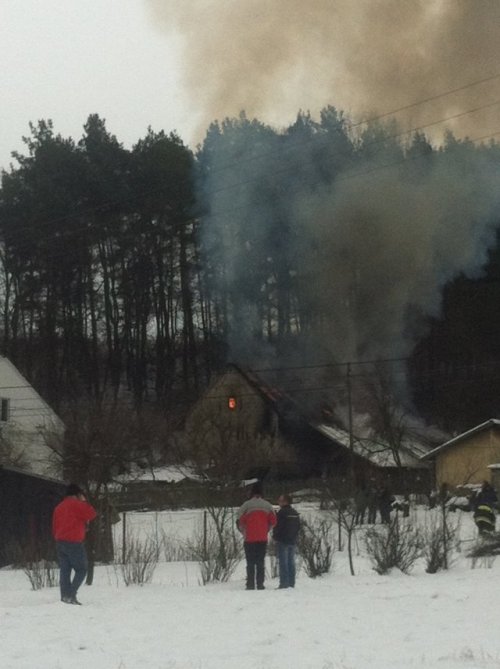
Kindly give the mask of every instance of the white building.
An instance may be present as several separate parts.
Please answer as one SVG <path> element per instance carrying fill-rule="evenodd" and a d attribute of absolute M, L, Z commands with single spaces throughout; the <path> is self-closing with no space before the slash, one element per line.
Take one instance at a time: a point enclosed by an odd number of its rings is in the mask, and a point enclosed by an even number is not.
<path fill-rule="evenodd" d="M 0 464 L 14 465 L 26 471 L 41 475 L 57 477 L 61 475 L 61 462 L 50 445 L 59 442 L 65 429 L 62 421 L 9 360 L 0 356 Z"/>

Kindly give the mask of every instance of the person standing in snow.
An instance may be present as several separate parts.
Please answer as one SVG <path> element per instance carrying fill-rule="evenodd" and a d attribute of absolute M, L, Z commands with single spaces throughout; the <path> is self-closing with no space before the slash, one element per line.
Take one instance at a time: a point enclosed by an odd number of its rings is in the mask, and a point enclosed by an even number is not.
<path fill-rule="evenodd" d="M 288 494 L 283 494 L 279 496 L 278 502 L 280 509 L 277 514 L 277 522 L 273 532 L 273 538 L 276 543 L 279 568 L 279 589 L 295 587 L 295 577 L 296 573 L 295 562 L 295 555 L 296 543 L 300 527 L 300 517 L 297 511 L 291 506 L 292 502 L 292 497 Z"/>
<path fill-rule="evenodd" d="M 265 571 L 265 558 L 269 532 L 276 524 L 276 517 L 272 505 L 263 498 L 262 482 L 258 481 L 252 485 L 250 498 L 240 507 L 238 514 L 237 527 L 243 535 L 247 574 L 246 585 L 246 590 L 264 589 Z"/>
<path fill-rule="evenodd" d="M 395 499 L 386 486 L 384 486 L 379 493 L 378 498 L 378 505 L 382 523 L 386 524 L 390 524 L 390 520 L 392 508 Z"/>
<path fill-rule="evenodd" d="M 372 485 L 368 488 L 367 495 L 367 499 L 368 515 L 367 522 L 370 524 L 374 524 L 376 523 L 378 503 L 377 496 L 377 491 L 374 485 Z"/>
<path fill-rule="evenodd" d="M 76 596 L 79 588 L 86 576 L 88 564 L 84 542 L 88 523 L 96 518 L 97 514 L 94 508 L 87 502 L 82 489 L 77 485 L 72 483 L 67 487 L 63 501 L 55 507 L 52 518 L 52 531 L 56 544 L 57 555 L 60 569 L 60 583 L 61 601 L 70 604 L 80 604 Z M 73 578 L 70 577 L 74 570 Z"/>
<path fill-rule="evenodd" d="M 367 510 L 368 506 L 368 492 L 363 484 L 356 492 L 355 497 L 355 506 L 356 512 L 355 519 L 355 523 L 360 525 L 364 524 L 365 514 Z"/>

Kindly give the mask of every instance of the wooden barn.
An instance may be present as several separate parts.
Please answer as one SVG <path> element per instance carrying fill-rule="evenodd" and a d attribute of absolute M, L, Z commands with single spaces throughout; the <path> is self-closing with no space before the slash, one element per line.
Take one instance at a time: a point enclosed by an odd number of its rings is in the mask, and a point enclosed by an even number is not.
<path fill-rule="evenodd" d="M 425 450 L 410 453 L 413 447 L 408 446 L 408 457 L 404 467 L 396 467 L 393 458 L 380 456 L 380 445 L 372 449 L 367 440 L 352 439 L 347 431 L 331 425 L 321 424 L 311 419 L 291 397 L 277 387 L 272 387 L 253 372 L 232 364 L 211 386 L 192 408 L 185 425 L 185 437 L 201 456 L 205 466 L 217 476 L 224 477 L 224 468 L 227 464 L 233 471 L 240 466 L 242 477 L 258 476 L 276 480 L 327 478 L 344 479 L 354 477 L 358 483 L 370 480 L 379 482 L 400 479 L 399 487 L 407 488 L 411 480 L 423 490 L 429 488 L 429 465 L 420 460 Z"/>
<path fill-rule="evenodd" d="M 13 562 L 20 558 L 20 551 L 31 556 L 40 555 L 45 556 L 52 548 L 51 532 L 51 523 L 52 511 L 63 495 L 65 488 L 65 484 L 59 481 L 7 466 L 0 466 L 0 566 Z"/>
<path fill-rule="evenodd" d="M 480 484 L 483 480 L 492 482 L 492 470 L 489 466 L 500 462 L 500 420 L 490 419 L 461 434 L 456 436 L 435 448 L 423 456 L 423 461 L 430 461 L 434 463 L 435 481 L 437 487 L 445 483 L 452 487 L 459 487 L 470 484 Z"/>

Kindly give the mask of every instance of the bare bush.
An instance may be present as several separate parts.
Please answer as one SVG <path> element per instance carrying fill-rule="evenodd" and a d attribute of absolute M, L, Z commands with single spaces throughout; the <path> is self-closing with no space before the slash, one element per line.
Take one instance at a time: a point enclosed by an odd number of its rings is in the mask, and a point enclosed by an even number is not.
<path fill-rule="evenodd" d="M 192 553 L 189 546 L 185 541 L 181 541 L 178 537 L 169 535 L 162 529 L 160 544 L 162 548 L 163 556 L 166 562 L 174 562 L 193 561 L 195 558 Z"/>
<path fill-rule="evenodd" d="M 186 546 L 189 553 L 199 564 L 202 585 L 212 582 L 227 582 L 242 559 L 242 551 L 241 542 L 234 530 L 225 519 L 218 527 L 211 516 L 210 522 L 206 522 L 203 528 L 196 531 L 192 539 L 188 541 Z"/>
<path fill-rule="evenodd" d="M 158 542 L 151 538 L 142 540 L 132 537 L 127 537 L 122 556 L 122 560 L 118 566 L 125 584 L 127 586 L 134 584 L 141 585 L 151 582 L 153 575 L 158 563 L 160 552 Z"/>
<path fill-rule="evenodd" d="M 53 561 L 45 559 L 38 560 L 29 560 L 24 563 L 22 568 L 30 583 L 33 590 L 39 590 L 48 587 L 57 587 L 59 584 L 59 576 L 58 565 Z"/>
<path fill-rule="evenodd" d="M 421 557 L 423 553 L 424 542 L 421 532 L 409 524 L 404 522 L 396 515 L 390 524 L 367 530 L 365 537 L 367 552 L 375 571 L 380 574 L 386 574 L 393 568 L 398 568 L 404 573 L 409 573 L 417 559 Z"/>
<path fill-rule="evenodd" d="M 48 587 L 56 587 L 59 583 L 59 574 L 58 565 L 55 557 L 53 545 L 48 543 L 43 542 L 39 544 L 22 545 L 19 543 L 11 543 L 12 557 L 15 557 L 15 566 L 21 568 L 24 573 L 27 577 L 33 590 L 39 590 Z"/>
<path fill-rule="evenodd" d="M 329 518 L 318 518 L 302 519 L 301 529 L 298 539 L 298 551 L 303 561 L 304 568 L 307 574 L 311 578 L 315 578 L 327 573 L 331 570 L 334 550 L 334 542 L 332 534 L 333 519 Z"/>
<path fill-rule="evenodd" d="M 452 553 L 457 546 L 457 527 L 449 522 L 446 517 L 442 517 L 441 522 L 435 522 L 425 530 L 423 554 L 426 560 L 426 572 L 432 574 L 448 569 L 451 563 Z"/>

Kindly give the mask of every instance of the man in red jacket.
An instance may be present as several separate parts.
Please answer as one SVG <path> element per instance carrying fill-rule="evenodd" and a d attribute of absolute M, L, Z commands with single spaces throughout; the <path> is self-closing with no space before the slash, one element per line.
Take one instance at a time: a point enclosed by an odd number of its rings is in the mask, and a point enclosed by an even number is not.
<path fill-rule="evenodd" d="M 82 489 L 75 484 L 70 484 L 66 490 L 65 497 L 61 503 L 57 505 L 53 512 L 52 523 L 53 536 L 56 542 L 57 555 L 60 569 L 60 581 L 61 601 L 70 604 L 80 604 L 76 597 L 78 589 L 85 579 L 88 565 L 84 542 L 88 523 L 94 519 L 97 514 L 95 510 L 86 500 Z M 71 571 L 75 571 L 71 580 Z"/>
<path fill-rule="evenodd" d="M 264 590 L 265 566 L 265 558 L 269 531 L 276 525 L 276 516 L 271 504 L 262 497 L 263 491 L 261 482 L 257 481 L 252 487 L 251 496 L 239 509 L 237 525 L 244 537 L 244 546 L 247 568 L 246 590 L 253 590 L 257 586 L 258 590 Z"/>

